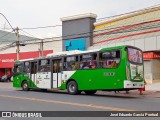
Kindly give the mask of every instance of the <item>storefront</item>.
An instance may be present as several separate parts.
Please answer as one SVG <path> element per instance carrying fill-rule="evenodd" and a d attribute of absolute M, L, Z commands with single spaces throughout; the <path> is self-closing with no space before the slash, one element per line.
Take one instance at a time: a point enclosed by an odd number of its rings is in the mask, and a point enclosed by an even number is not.
<path fill-rule="evenodd" d="M 160 64 L 160 52 L 144 52 L 143 55 L 144 61 L 144 65 L 145 69 L 144 70 L 145 78 L 147 82 L 148 83 L 152 83 L 157 80 L 159 80 L 160 76 L 160 70 L 159 72 Z"/>
<path fill-rule="evenodd" d="M 10 53 L 6 54 L 0 54 L 0 77 L 7 74 L 9 76 L 11 76 L 11 71 L 14 65 L 14 61 L 16 60 L 17 54 L 15 53 Z M 38 58 L 40 55 L 39 51 L 35 51 L 33 52 L 24 52 L 20 53 L 20 59 L 25 59 L 34 58 Z M 53 53 L 53 50 L 45 50 L 43 53 L 45 57 L 47 54 Z"/>

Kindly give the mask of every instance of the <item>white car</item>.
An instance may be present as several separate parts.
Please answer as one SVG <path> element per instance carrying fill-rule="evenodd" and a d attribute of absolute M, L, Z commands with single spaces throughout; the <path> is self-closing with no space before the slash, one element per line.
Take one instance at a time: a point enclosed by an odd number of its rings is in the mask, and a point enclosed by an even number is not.
<path fill-rule="evenodd" d="M 13 76 L 10 78 L 11 82 L 13 82 Z"/>

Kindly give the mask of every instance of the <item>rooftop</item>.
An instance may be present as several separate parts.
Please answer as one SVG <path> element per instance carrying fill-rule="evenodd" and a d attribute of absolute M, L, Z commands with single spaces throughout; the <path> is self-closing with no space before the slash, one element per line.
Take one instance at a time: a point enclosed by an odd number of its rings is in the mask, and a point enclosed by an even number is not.
<path fill-rule="evenodd" d="M 98 16 L 96 14 L 90 13 L 85 13 L 87 14 L 82 14 L 71 16 L 64 17 L 59 20 L 64 21 L 68 21 L 77 19 L 88 18 L 96 18 Z"/>

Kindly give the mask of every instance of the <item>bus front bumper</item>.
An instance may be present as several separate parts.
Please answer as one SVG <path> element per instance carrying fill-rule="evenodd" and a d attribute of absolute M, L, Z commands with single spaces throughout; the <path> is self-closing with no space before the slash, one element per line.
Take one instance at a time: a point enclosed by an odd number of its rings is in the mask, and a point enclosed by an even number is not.
<path fill-rule="evenodd" d="M 124 82 L 124 88 L 144 88 L 144 82 L 134 82 L 127 80 L 125 81 Z"/>

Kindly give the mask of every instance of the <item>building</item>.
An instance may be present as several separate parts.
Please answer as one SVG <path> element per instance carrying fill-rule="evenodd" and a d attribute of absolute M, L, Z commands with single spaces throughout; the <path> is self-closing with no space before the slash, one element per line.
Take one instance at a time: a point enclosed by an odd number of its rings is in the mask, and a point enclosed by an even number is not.
<path fill-rule="evenodd" d="M 119 15 L 100 20 L 94 23 L 95 28 L 94 31 L 93 40 L 93 44 L 92 48 L 102 47 L 106 47 L 124 45 L 130 45 L 138 47 L 142 49 L 144 53 L 144 57 L 145 63 L 144 61 L 145 73 L 145 79 L 149 81 L 150 82 L 154 82 L 151 80 L 156 80 L 160 79 L 160 27 L 160 5 L 156 5 L 158 6 L 155 6 L 136 11 L 129 13 Z"/>
<path fill-rule="evenodd" d="M 63 39 L 62 46 L 63 46 L 62 49 L 63 51 L 76 50 L 85 50 L 90 46 L 92 45 L 93 37 L 93 31 L 94 27 L 93 24 L 96 20 L 97 15 L 90 13 L 85 13 L 87 14 L 82 14 L 78 15 L 65 17 L 61 18 L 62 24 L 62 41 Z"/>
<path fill-rule="evenodd" d="M 50 38 L 43 40 L 43 41 L 37 38 L 30 37 L 30 36 L 21 35 L 19 36 L 20 46 L 20 59 L 24 59 L 35 58 L 42 56 L 45 56 L 50 53 L 62 51 L 62 42 L 61 38 Z M 17 47 L 16 46 L 16 42 L 17 38 L 15 33 L 5 32 L 7 31 L 1 31 L 0 29 L 0 77 L 4 75 L 5 74 L 11 74 L 11 69 L 12 71 L 14 61 L 17 60 L 17 56 L 16 51 Z M 42 53 L 42 49 L 43 47 L 43 51 Z"/>
<path fill-rule="evenodd" d="M 87 43 L 85 46 L 86 49 L 91 49 L 98 48 L 115 46 L 124 45 L 130 45 L 135 46 L 142 49 L 144 53 L 143 57 L 145 61 L 144 63 L 145 69 L 145 79 L 149 81 L 147 82 L 152 82 L 156 80 L 160 79 L 160 28 L 159 30 L 160 24 L 160 5 L 156 5 L 151 7 L 140 10 L 127 13 L 110 17 L 104 18 L 105 19 L 96 20 L 96 15 L 91 13 L 89 14 L 84 14 L 66 17 L 62 18 L 62 35 L 63 43 L 62 41 L 63 50 L 66 50 L 78 49 L 80 48 L 76 48 L 79 43 L 78 42 L 73 45 L 71 43 L 72 41 L 76 41 L 77 39 L 76 38 L 85 40 Z M 87 34 L 90 33 L 87 37 L 86 33 Z M 71 49 L 68 49 L 68 47 L 71 47 Z"/>
<path fill-rule="evenodd" d="M 98 48 L 115 46 L 124 45 L 130 45 L 135 46 L 142 49 L 144 53 L 143 57 L 145 61 L 144 63 L 145 71 L 145 79 L 152 83 L 152 82 L 160 79 L 160 5 L 156 5 L 151 7 L 136 11 L 119 15 L 109 17 L 102 19 L 97 19 L 96 21 L 97 16 L 96 14 L 90 13 L 71 16 L 61 18 L 62 24 L 62 38 L 52 38 L 41 41 L 40 39 L 34 38 L 25 38 L 28 36 L 20 36 L 20 42 L 27 45 L 19 48 L 22 53 L 27 52 L 33 52 L 31 51 L 39 52 L 39 49 L 49 50 L 53 50 L 55 52 L 74 50 L 82 50 Z M 14 47 L 15 42 L 16 38 L 15 34 L 10 36 L 12 38 L 5 38 L 9 36 L 6 33 L 1 36 L 4 31 L 0 31 L 0 43 L 1 41 L 0 49 L 0 53 L 7 54 L 16 53 L 16 47 Z M 31 44 L 38 41 L 40 44 Z"/>

